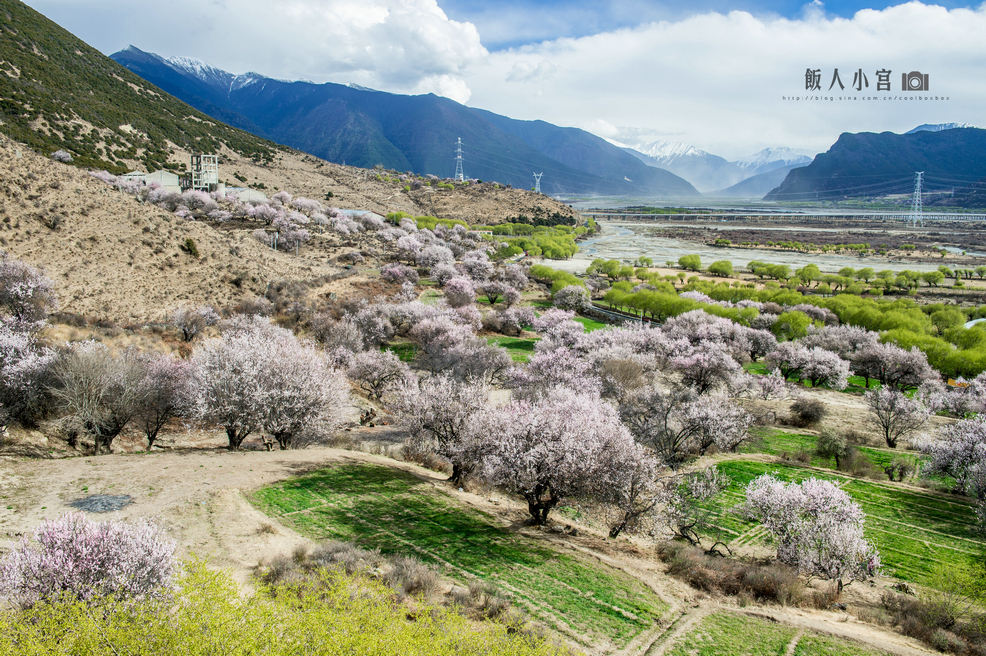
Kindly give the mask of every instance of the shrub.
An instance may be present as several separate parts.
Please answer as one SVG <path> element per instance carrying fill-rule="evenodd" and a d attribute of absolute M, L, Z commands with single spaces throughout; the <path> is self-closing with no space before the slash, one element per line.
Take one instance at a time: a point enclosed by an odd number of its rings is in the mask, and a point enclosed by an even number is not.
<path fill-rule="evenodd" d="M 553 294 L 553 305 L 558 308 L 578 312 L 582 312 L 591 308 L 591 302 L 588 290 L 581 286 L 569 285 L 559 290 Z"/>
<path fill-rule="evenodd" d="M 418 601 L 408 605 L 396 603 L 395 594 L 381 584 L 360 575 L 350 576 L 336 569 L 320 569 L 311 576 L 260 587 L 255 595 L 244 599 L 237 584 L 227 572 L 210 571 L 205 565 L 192 563 L 181 576 L 171 602 L 144 600 L 121 604 L 109 599 L 97 600 L 95 609 L 60 600 L 36 610 L 0 614 L 0 653 L 17 656 L 42 654 L 98 654 L 113 653 L 158 655 L 232 653 L 286 656 L 297 654 L 388 654 L 398 650 L 404 656 L 509 654 L 513 656 L 553 656 L 568 653 L 542 639 L 499 623 L 475 625 L 456 613 Z"/>
<path fill-rule="evenodd" d="M 91 601 L 105 595 L 124 597 L 158 594 L 169 586 L 176 572 L 175 542 L 166 538 L 161 527 L 142 518 L 132 525 L 121 521 L 93 522 L 82 513 L 72 513 L 55 520 L 44 520 L 34 531 L 35 545 L 23 538 L 20 544 L 0 562 L 0 596 L 25 608 L 66 593 L 82 601 Z"/>
<path fill-rule="evenodd" d="M 392 561 L 392 569 L 384 577 L 385 581 L 398 592 L 408 595 L 415 596 L 419 595 L 427 597 L 433 593 L 438 583 L 438 578 L 434 570 L 414 558 L 406 556 L 397 556 Z"/>
<path fill-rule="evenodd" d="M 416 270 L 408 266 L 400 264 L 393 263 L 388 264 L 381 268 L 381 277 L 390 282 L 397 284 L 401 284 L 405 282 L 410 282 L 416 285 L 419 280 L 419 276 Z"/>
<path fill-rule="evenodd" d="M 186 238 L 186 239 L 181 247 L 182 250 L 194 257 L 198 258 L 200 255 L 195 242 L 191 237 Z"/>
<path fill-rule="evenodd" d="M 893 460 L 888 464 L 883 467 L 884 472 L 888 477 L 890 481 L 901 481 L 910 476 L 915 472 L 915 465 L 909 460 L 898 457 Z"/>
<path fill-rule="evenodd" d="M 708 554 L 701 548 L 675 542 L 666 542 L 658 546 L 658 555 L 668 566 L 667 573 L 686 582 L 693 587 L 708 593 L 736 596 L 749 595 L 759 601 L 775 601 L 783 605 L 796 604 L 803 600 L 804 587 L 796 571 L 783 564 L 762 565 Z"/>
<path fill-rule="evenodd" d="M 792 423 L 797 426 L 803 428 L 815 425 L 821 421 L 827 413 L 827 411 L 823 403 L 819 400 L 802 397 L 794 401 L 791 406 L 792 416 Z"/>

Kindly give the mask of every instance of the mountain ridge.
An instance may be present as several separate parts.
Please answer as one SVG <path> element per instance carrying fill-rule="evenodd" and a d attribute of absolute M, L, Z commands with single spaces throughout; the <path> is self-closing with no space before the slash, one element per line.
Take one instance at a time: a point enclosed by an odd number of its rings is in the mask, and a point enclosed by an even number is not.
<path fill-rule="evenodd" d="M 874 133 L 843 133 L 828 151 L 817 156 L 809 166 L 792 169 L 782 183 L 765 196 L 764 200 L 790 201 L 829 200 L 907 193 L 913 190 L 915 172 L 924 171 L 924 187 L 925 191 L 948 190 L 956 186 L 965 186 L 986 175 L 986 130 L 975 128 L 955 128 L 941 131 L 919 131 L 901 135 L 892 132 Z"/>
<path fill-rule="evenodd" d="M 266 139 L 219 123 L 211 116 L 165 94 L 26 5 L 15 0 L 0 0 L 0 34 L 0 59 L 6 74 L 0 76 L 0 106 L 6 135 L 46 154 L 62 149 L 71 154 L 76 165 L 122 173 L 139 165 L 151 171 L 170 166 L 169 158 L 180 146 L 213 153 L 224 146 L 245 155 L 269 161 L 280 147 Z"/>
<path fill-rule="evenodd" d="M 643 194 L 669 196 L 698 196 L 698 191 L 686 181 L 662 169 L 650 167 L 595 136 L 576 128 L 564 128 L 541 121 L 518 121 L 430 94 L 415 96 L 392 94 L 331 83 L 285 82 L 252 73 L 235 76 L 198 60 L 184 59 L 179 64 L 132 46 L 110 56 L 133 72 L 204 112 L 251 132 L 331 161 L 366 167 L 381 164 L 387 168 L 452 177 L 455 171 L 454 145 L 459 137 L 463 140 L 466 175 L 525 188 L 533 185 L 532 172 L 546 172 L 540 188 L 548 194 Z"/>

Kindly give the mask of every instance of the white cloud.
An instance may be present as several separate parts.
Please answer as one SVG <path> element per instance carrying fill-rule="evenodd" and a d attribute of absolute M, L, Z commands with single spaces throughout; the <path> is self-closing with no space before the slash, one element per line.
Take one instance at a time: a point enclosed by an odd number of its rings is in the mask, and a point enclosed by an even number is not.
<path fill-rule="evenodd" d="M 507 82 L 526 82 L 537 83 L 544 82 L 556 72 L 557 68 L 547 60 L 543 60 L 536 65 L 528 61 L 519 61 L 515 63 L 506 78 Z"/>
<path fill-rule="evenodd" d="M 745 12 L 707 13 L 676 21 L 662 21 L 576 39 L 561 39 L 494 53 L 467 68 L 465 79 L 473 92 L 471 104 L 521 119 L 539 118 L 562 125 L 603 127 L 592 131 L 612 139 L 611 126 L 634 126 L 618 133 L 669 135 L 725 157 L 739 157 L 771 144 L 825 151 L 842 132 L 905 130 L 922 123 L 955 122 L 981 123 L 981 108 L 986 101 L 986 86 L 980 70 L 986 54 L 986 7 L 951 10 L 912 2 L 882 10 L 862 10 L 851 18 L 827 17 L 819 5 L 806 5 L 802 19 L 754 16 Z M 783 101 L 781 96 L 805 96 L 804 77 L 806 68 L 822 69 L 822 96 L 849 95 L 854 70 L 863 69 L 871 86 L 854 96 L 888 96 L 876 92 L 876 69 L 890 69 L 892 88 L 900 96 L 901 73 L 916 70 L 929 74 L 931 93 L 951 98 L 947 101 Z M 538 93 L 532 93 L 530 84 L 516 82 L 539 61 L 551 61 L 553 75 L 537 80 Z M 827 91 L 835 67 L 847 89 Z"/>
<path fill-rule="evenodd" d="M 277 78 L 355 83 L 397 93 L 434 93 L 520 119 L 541 119 L 561 125 L 583 127 L 608 138 L 682 141 L 728 158 L 744 156 L 769 145 L 824 150 L 843 132 L 906 130 L 922 123 L 957 122 L 980 124 L 986 93 L 981 63 L 986 60 L 986 7 L 953 10 L 912 2 L 881 10 L 862 10 L 849 19 L 828 15 L 819 0 L 806 3 L 798 19 L 751 15 L 747 12 L 707 13 L 653 22 L 579 38 L 566 38 L 489 53 L 472 23 L 449 20 L 436 0 L 295 0 L 273 3 L 262 0 L 176 0 L 154 8 L 127 0 L 27 0 L 30 4 L 107 54 L 130 44 L 159 54 L 197 57 L 234 73 L 252 70 Z M 805 68 L 821 69 L 823 89 L 818 95 L 875 95 L 876 69 L 892 69 L 891 82 L 899 94 L 901 72 L 928 72 L 932 94 L 951 98 L 947 101 L 783 101 L 781 96 L 805 96 Z M 827 90 L 835 67 L 848 88 L 857 69 L 865 71 L 871 86 L 859 94 Z M 583 15 L 577 6 L 563 16 L 567 21 Z"/>
<path fill-rule="evenodd" d="M 236 74 L 251 70 L 276 78 L 355 83 L 396 92 L 436 92 L 460 101 L 469 100 L 469 91 L 461 76 L 462 70 L 488 56 L 474 24 L 449 20 L 435 0 L 292 0 L 272 3 L 265 0 L 173 0 L 163 5 L 136 4 L 130 0 L 98 0 L 83 3 L 76 0 L 28 0 L 31 5 L 107 54 L 130 45 L 166 56 L 175 55 L 196 57 Z"/>

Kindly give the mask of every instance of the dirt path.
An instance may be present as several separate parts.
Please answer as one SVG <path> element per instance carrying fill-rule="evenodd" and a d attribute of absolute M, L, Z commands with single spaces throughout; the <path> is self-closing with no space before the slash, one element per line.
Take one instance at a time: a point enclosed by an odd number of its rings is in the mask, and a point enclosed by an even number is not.
<path fill-rule="evenodd" d="M 619 654 L 662 654 L 703 617 L 719 610 L 760 615 L 799 628 L 850 639 L 902 656 L 932 653 L 907 638 L 855 620 L 847 614 L 772 607 L 739 609 L 708 597 L 665 575 L 661 564 L 650 556 L 651 547 L 631 540 L 613 541 L 580 526 L 579 536 L 561 536 L 521 527 L 525 509 L 500 495 L 466 492 L 446 485 L 441 474 L 372 454 L 327 448 L 269 452 L 261 451 L 229 452 L 225 450 L 200 448 L 140 454 L 120 454 L 52 460 L 0 460 L 0 546 L 7 550 L 45 518 L 53 518 L 73 509 L 66 504 L 92 494 L 129 495 L 133 502 L 114 515 L 124 519 L 158 517 L 180 547 L 180 555 L 208 559 L 212 565 L 231 569 L 236 579 L 249 590 L 253 569 L 268 558 L 288 554 L 308 540 L 253 507 L 245 496 L 259 487 L 336 463 L 375 463 L 408 471 L 436 485 L 461 502 L 499 518 L 503 525 L 561 549 L 576 551 L 629 574 L 645 583 L 671 607 L 664 620 L 632 641 Z"/>
<path fill-rule="evenodd" d="M 232 568 L 238 581 L 247 583 L 254 567 L 266 558 L 288 553 L 307 540 L 250 506 L 243 493 L 336 462 L 375 462 L 399 467 L 404 464 L 373 455 L 333 449 L 320 448 L 294 451 L 259 451 L 229 452 L 223 449 L 203 449 L 48 460 L 0 461 L 0 520 L 0 549 L 10 548 L 25 534 L 29 534 L 43 518 L 54 518 L 74 509 L 66 504 L 92 494 L 131 495 L 132 503 L 116 513 L 106 514 L 130 520 L 142 517 L 159 518 L 179 545 L 180 555 L 205 558 L 219 567 Z"/>

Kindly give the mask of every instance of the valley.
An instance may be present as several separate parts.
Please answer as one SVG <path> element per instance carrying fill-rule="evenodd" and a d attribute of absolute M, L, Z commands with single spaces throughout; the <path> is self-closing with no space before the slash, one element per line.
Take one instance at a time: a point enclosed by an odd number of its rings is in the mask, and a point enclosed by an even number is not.
<path fill-rule="evenodd" d="M 924 125 L 913 133 L 847 133 L 821 155 L 776 145 L 730 161 L 681 143 L 640 139 L 634 152 L 585 130 L 495 114 L 417 88 L 413 95 L 228 72 L 188 57 L 163 57 L 131 46 L 108 57 L 18 0 L 0 0 L 0 651 L 13 656 L 201 655 L 450 656 L 905 656 L 986 654 L 986 223 L 955 221 L 916 228 L 851 213 L 847 205 L 904 204 L 917 165 L 939 200 L 976 210 L 986 131 L 966 125 Z M 551 89 L 551 65 L 543 80 L 526 79 L 523 65 L 501 72 L 512 83 Z M 752 212 L 741 220 L 705 213 L 720 205 Z M 651 212 L 631 221 L 620 208 Z M 463 161 L 450 156 L 461 136 Z M 199 167 L 212 155 L 219 171 Z"/>

